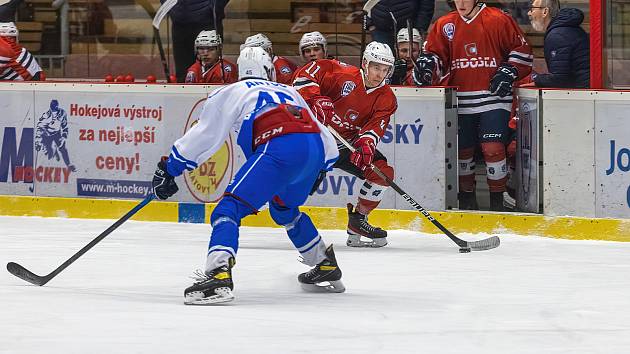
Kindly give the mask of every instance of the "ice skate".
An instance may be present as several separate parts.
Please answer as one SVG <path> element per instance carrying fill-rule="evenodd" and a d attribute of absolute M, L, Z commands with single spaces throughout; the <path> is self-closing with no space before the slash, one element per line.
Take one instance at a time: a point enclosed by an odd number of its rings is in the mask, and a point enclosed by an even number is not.
<path fill-rule="evenodd" d="M 324 292 L 341 293 L 345 291 L 345 287 L 341 281 L 342 273 L 337 263 L 332 244 L 325 251 L 326 259 L 318 264 L 308 272 L 303 273 L 298 276 L 298 280 L 303 290 L 309 292 Z"/>
<path fill-rule="evenodd" d="M 353 211 L 354 207 L 351 203 L 347 203 L 349 221 L 347 228 L 348 237 L 346 245 L 352 247 L 382 247 L 387 245 L 387 232 L 377 227 L 370 225 L 367 220 L 367 216 L 363 215 L 356 211 Z"/>
<path fill-rule="evenodd" d="M 197 270 L 192 277 L 195 281 L 193 285 L 187 288 L 184 293 L 185 299 L 185 304 L 190 305 L 208 305 L 232 301 L 235 298 L 232 292 L 233 286 L 231 271 L 231 266 L 226 265 L 215 269 L 209 273 L 205 273 L 201 270 Z M 232 259 L 229 263 L 233 264 Z"/>

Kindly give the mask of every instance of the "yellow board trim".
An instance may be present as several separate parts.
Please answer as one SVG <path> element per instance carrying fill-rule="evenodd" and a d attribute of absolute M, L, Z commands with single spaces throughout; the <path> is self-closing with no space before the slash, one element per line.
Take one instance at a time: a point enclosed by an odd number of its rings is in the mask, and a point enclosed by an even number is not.
<path fill-rule="evenodd" d="M 456 235 L 460 233 L 519 234 L 578 240 L 601 240 L 630 242 L 630 219 L 613 219 L 570 217 L 550 217 L 533 214 L 520 214 L 447 211 L 448 212 L 430 212 L 439 222 Z M 105 219 L 118 219 L 137 204 L 138 200 L 39 197 L 11 196 L 0 196 L 0 215 L 78 218 Z M 385 210 L 377 209 L 370 214 L 370 223 L 388 230 L 402 229 L 427 233 L 442 233 L 434 225 L 416 211 L 400 210 Z M 319 229 L 346 229 L 347 213 L 346 208 L 316 207 L 302 207 L 301 210 L 307 213 Z M 132 220 L 178 222 L 178 202 L 154 201 L 137 213 Z M 276 227 L 267 209 L 253 216 L 243 219 L 243 226 Z M 206 204 L 205 209 L 205 221 L 209 224 L 210 215 L 216 204 Z"/>

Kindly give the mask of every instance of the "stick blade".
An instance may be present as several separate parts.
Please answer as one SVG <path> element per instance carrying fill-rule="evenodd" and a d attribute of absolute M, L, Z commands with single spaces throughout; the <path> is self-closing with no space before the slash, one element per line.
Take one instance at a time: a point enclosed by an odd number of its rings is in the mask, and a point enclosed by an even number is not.
<path fill-rule="evenodd" d="M 152 22 L 153 27 L 159 30 L 160 26 L 160 22 L 161 23 L 163 19 L 173 7 L 177 4 L 178 0 L 167 0 L 159 7 L 156 13 Z"/>
<path fill-rule="evenodd" d="M 367 15 L 367 16 L 371 17 L 371 12 L 372 8 L 381 0 L 368 0 L 365 4 L 363 8 L 363 10 Z"/>
<path fill-rule="evenodd" d="M 486 239 L 475 241 L 471 241 L 467 242 L 470 249 L 474 251 L 482 251 L 491 249 L 496 248 L 500 245 L 500 240 L 498 236 L 493 236 L 491 237 Z"/>
<path fill-rule="evenodd" d="M 18 264 L 10 261 L 7 265 L 7 270 L 12 274 L 17 277 L 22 279 L 32 284 L 40 286 L 44 285 L 48 280 L 44 277 L 39 276 L 33 273 L 22 266 Z"/>

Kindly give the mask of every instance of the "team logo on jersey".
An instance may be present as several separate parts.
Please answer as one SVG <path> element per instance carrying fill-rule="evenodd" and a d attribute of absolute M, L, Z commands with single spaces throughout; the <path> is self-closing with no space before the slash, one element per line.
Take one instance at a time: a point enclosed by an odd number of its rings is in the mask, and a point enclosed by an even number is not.
<path fill-rule="evenodd" d="M 291 68 L 287 66 L 283 66 L 282 68 L 281 66 L 280 72 L 283 74 L 290 74 L 292 72 Z"/>
<path fill-rule="evenodd" d="M 354 89 L 356 86 L 356 84 L 352 81 L 345 81 L 342 87 L 341 94 L 342 97 L 348 96 Z"/>
<path fill-rule="evenodd" d="M 348 121 L 349 120 L 353 121 L 357 119 L 359 115 L 359 112 L 355 111 L 357 110 L 350 109 L 346 112 L 345 117 Z"/>
<path fill-rule="evenodd" d="M 463 46 L 465 47 L 465 51 L 468 57 L 477 57 L 478 55 L 478 51 L 476 45 L 476 43 L 470 43 Z"/>
<path fill-rule="evenodd" d="M 446 36 L 449 41 L 452 41 L 454 37 L 455 31 L 455 26 L 454 24 L 449 22 L 450 23 L 448 23 L 444 25 L 442 30 L 444 35 Z"/>
<path fill-rule="evenodd" d="M 196 82 L 196 76 L 194 72 L 193 71 L 189 71 L 186 76 L 186 82 Z"/>
<path fill-rule="evenodd" d="M 229 182 L 233 178 L 234 160 L 234 149 L 232 137 L 230 136 L 214 155 L 209 158 L 192 171 L 184 173 L 184 177 L 188 190 L 195 199 L 201 202 L 216 202 L 222 197 L 223 193 Z M 200 100 L 193 107 L 186 123 L 185 131 L 187 131 L 197 124 L 205 100 Z"/>

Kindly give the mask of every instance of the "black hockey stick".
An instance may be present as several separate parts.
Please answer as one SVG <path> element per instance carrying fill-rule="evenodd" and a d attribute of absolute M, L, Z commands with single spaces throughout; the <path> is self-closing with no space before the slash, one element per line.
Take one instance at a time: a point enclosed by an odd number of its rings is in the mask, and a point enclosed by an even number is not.
<path fill-rule="evenodd" d="M 466 241 L 459 238 L 449 231 L 426 210 L 410 196 L 399 187 L 398 185 L 375 166 L 371 163 L 370 168 L 382 178 L 413 207 L 417 210 L 440 230 L 460 247 L 460 253 L 466 253 L 472 251 L 480 251 L 492 249 L 497 247 L 500 245 L 500 241 L 499 237 L 495 236 L 485 239 L 477 241 Z M 332 134 L 352 152 L 356 149 L 351 145 L 335 130 L 330 126 L 328 127 Z"/>
<path fill-rule="evenodd" d="M 44 276 L 37 275 L 18 264 L 10 261 L 7 265 L 7 270 L 12 274 L 22 279 L 35 285 L 42 286 L 48 282 L 84 254 L 135 214 L 155 198 L 152 192 L 147 197 L 107 229 L 76 253 L 48 275 Z"/>
<path fill-rule="evenodd" d="M 168 0 L 163 3 L 157 11 L 153 19 L 152 24 L 154 28 L 154 34 L 160 55 L 162 64 L 164 71 L 167 83 L 170 82 L 170 72 L 159 30 L 160 24 L 164 18 L 172 8 L 176 5 L 178 0 Z"/>
<path fill-rule="evenodd" d="M 365 4 L 362 9 L 363 16 L 362 17 L 362 23 L 361 46 L 361 51 L 359 60 L 361 63 L 366 44 L 366 33 L 368 29 L 367 26 L 367 17 L 371 16 L 371 9 L 381 0 L 368 0 Z"/>

